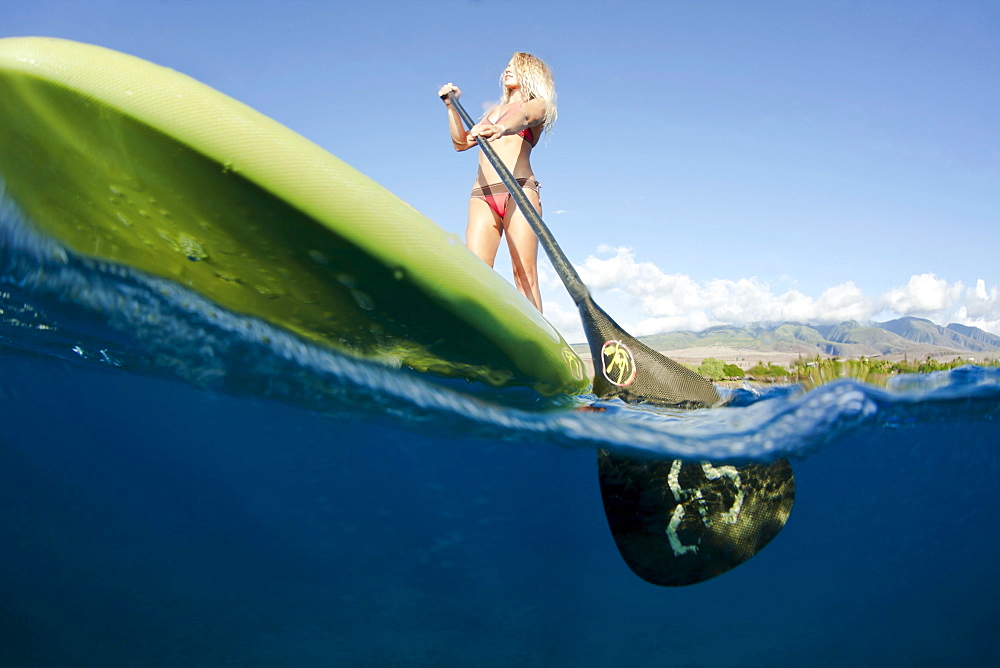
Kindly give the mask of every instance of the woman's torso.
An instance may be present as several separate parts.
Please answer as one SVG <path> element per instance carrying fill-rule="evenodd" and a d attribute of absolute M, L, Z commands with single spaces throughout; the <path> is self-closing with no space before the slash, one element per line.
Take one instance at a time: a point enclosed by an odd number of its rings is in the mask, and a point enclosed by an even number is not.
<path fill-rule="evenodd" d="M 503 163 L 512 172 L 515 179 L 526 178 L 534 178 L 530 160 L 531 150 L 540 137 L 543 129 L 541 124 L 528 129 L 527 135 L 535 141 L 518 134 L 504 136 L 492 142 L 492 146 Z M 480 152 L 479 169 L 474 187 L 481 187 L 491 184 L 501 183 L 501 179 L 487 159 L 485 153 Z M 494 107 L 484 118 L 484 122 L 498 123 L 514 104 Z"/>

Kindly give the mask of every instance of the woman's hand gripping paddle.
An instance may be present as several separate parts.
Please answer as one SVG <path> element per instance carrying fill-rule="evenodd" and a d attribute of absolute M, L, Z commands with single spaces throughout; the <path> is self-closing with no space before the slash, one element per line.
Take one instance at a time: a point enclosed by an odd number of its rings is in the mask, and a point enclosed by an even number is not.
<path fill-rule="evenodd" d="M 672 587 L 697 583 L 725 572 L 753 556 L 781 530 L 789 516 L 794 498 L 794 481 L 789 461 L 741 466 L 715 466 L 707 462 L 638 459 L 601 449 L 598 454 L 600 487 L 609 526 L 623 559 L 638 576 L 654 584 Z M 595 366 L 593 392 L 601 399 L 619 398 L 630 403 L 644 402 L 666 406 L 692 408 L 715 406 L 721 399 L 710 381 L 644 345 L 622 329 L 593 300 L 590 293 L 521 188 L 488 141 L 478 136 L 476 140 L 531 226 L 579 310 Z M 450 92 L 447 97 L 469 129 L 474 126 L 473 120 Z"/>

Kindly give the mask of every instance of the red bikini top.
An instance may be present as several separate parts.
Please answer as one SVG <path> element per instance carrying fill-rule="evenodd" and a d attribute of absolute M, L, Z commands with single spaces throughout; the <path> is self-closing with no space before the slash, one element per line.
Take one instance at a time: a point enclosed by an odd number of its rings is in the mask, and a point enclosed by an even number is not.
<path fill-rule="evenodd" d="M 517 133 L 522 138 L 530 143 L 533 148 L 536 145 L 539 139 L 540 135 L 540 130 L 538 135 L 536 137 L 534 130 L 537 128 L 531 127 L 523 130 Z"/>
<path fill-rule="evenodd" d="M 533 148 L 540 138 L 541 130 L 540 126 L 526 128 L 516 134 L 526 141 L 528 141 Z M 497 121 L 493 122 L 494 125 L 499 123 L 514 110 L 511 109 L 500 117 Z M 538 131 L 536 135 L 536 127 Z"/>

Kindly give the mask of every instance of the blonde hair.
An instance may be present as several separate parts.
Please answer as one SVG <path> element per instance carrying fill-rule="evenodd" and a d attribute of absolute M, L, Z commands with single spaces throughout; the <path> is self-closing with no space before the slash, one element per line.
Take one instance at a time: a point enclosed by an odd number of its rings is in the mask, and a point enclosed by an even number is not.
<path fill-rule="evenodd" d="M 539 99 L 545 102 L 546 110 L 543 125 L 544 131 L 549 131 L 557 118 L 557 98 L 551 70 L 542 60 L 530 54 L 521 52 L 515 52 L 512 58 L 513 68 L 519 83 L 522 94 L 528 99 Z M 510 102 L 512 91 L 503 85 L 503 75 L 501 74 L 500 83 L 501 93 L 500 104 L 505 104 Z"/>

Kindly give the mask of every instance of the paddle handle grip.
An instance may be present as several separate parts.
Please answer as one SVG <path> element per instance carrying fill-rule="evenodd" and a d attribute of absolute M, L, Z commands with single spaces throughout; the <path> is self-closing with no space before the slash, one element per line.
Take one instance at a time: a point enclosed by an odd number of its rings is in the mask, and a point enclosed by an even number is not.
<path fill-rule="evenodd" d="M 575 303 L 579 306 L 590 297 L 588 290 L 578 274 L 554 238 L 549 229 L 524 193 L 523 189 L 486 139 L 477 136 L 477 142 L 501 179 L 530 225 L 549 258 L 553 266 Z M 464 123 L 471 129 L 476 123 L 450 91 L 442 98 L 448 100 L 458 112 Z"/>

